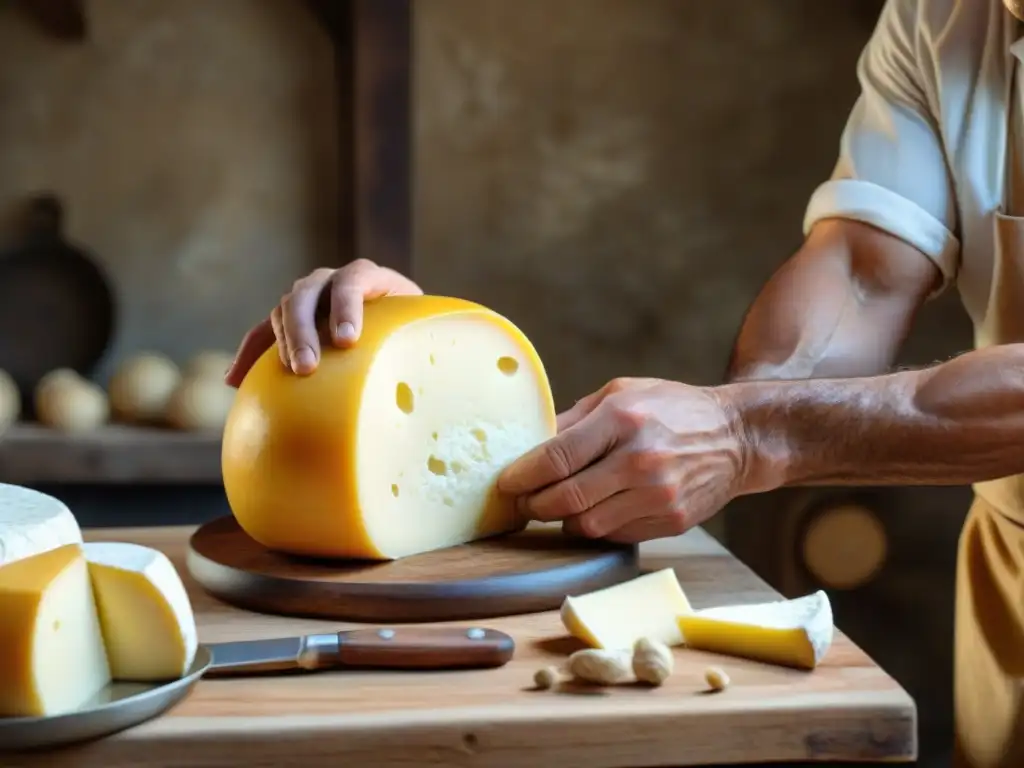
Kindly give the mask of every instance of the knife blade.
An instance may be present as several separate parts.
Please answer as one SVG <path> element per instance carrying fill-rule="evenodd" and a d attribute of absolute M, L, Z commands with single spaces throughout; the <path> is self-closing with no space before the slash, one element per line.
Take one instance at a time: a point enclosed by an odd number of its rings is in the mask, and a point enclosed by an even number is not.
<path fill-rule="evenodd" d="M 488 668 L 503 666 L 513 657 L 515 644 L 511 636 L 493 629 L 449 626 L 433 627 L 412 626 L 395 628 L 381 627 L 300 636 L 203 644 L 211 653 L 212 661 L 203 677 L 273 674 L 282 672 L 348 668 L 371 668 L 393 670 L 430 670 Z"/>

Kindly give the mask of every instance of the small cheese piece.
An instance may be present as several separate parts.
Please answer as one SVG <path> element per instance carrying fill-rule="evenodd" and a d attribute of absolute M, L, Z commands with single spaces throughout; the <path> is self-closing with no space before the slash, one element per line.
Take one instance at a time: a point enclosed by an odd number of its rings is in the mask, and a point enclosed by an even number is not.
<path fill-rule="evenodd" d="M 509 463 L 556 433 L 553 398 L 543 365 L 530 341 L 507 318 L 472 302 L 437 296 L 390 296 L 366 302 L 361 338 L 348 350 L 323 344 L 320 364 L 310 376 L 297 376 L 282 365 L 276 346 L 268 350 L 248 372 L 235 397 L 222 437 L 222 468 L 226 495 L 239 525 L 256 541 L 271 549 L 298 555 L 381 560 L 394 559 L 516 530 L 524 525 L 515 513 L 513 498 L 497 493 L 496 478 Z"/>
<path fill-rule="evenodd" d="M 180 576 L 171 562 L 162 552 L 138 544 L 123 542 L 89 542 L 84 545 L 113 678 L 120 681 L 157 682 L 182 678 L 191 666 L 198 646 L 196 622 L 190 601 Z"/>
<path fill-rule="evenodd" d="M 110 682 L 110 671 L 85 559 L 80 545 L 71 544 L 2 566 L 0 570 L 0 716 L 46 716 L 66 713 L 87 704 Z"/>
<path fill-rule="evenodd" d="M 62 546 L 82 542 L 82 534 L 74 516 L 63 502 L 49 495 L 20 486 L 0 483 L 0 566 Z"/>
<path fill-rule="evenodd" d="M 737 657 L 743 657 L 778 665 L 807 669 L 815 668 L 831 647 L 834 631 L 832 610 L 826 593 L 820 590 L 800 598 L 755 604 L 714 607 L 678 617 L 678 624 L 688 647 Z"/>
<path fill-rule="evenodd" d="M 692 612 L 692 608 L 672 568 L 668 568 L 639 576 L 632 580 L 576 597 L 566 597 L 561 608 L 561 620 L 568 632 L 592 647 L 611 650 L 632 649 L 638 639 L 647 638 L 671 646 L 683 643 L 676 617 Z"/>

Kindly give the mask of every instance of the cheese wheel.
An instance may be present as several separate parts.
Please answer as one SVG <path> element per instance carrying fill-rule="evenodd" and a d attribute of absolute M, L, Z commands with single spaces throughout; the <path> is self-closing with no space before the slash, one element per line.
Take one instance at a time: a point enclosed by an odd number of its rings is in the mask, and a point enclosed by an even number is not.
<path fill-rule="evenodd" d="M 198 353 L 187 362 L 183 370 L 183 375 L 187 377 L 206 377 L 223 380 L 234 359 L 234 355 L 226 351 L 210 350 L 205 350 Z"/>
<path fill-rule="evenodd" d="M 311 376 L 298 376 L 283 368 L 276 348 L 269 349 L 249 371 L 239 389 L 225 426 L 222 443 L 223 482 L 229 503 L 240 526 L 258 542 L 271 549 L 299 555 L 385 560 L 447 547 L 520 528 L 513 500 L 496 492 L 496 477 L 507 464 L 556 433 L 554 402 L 544 367 L 529 339 L 505 317 L 470 301 L 436 296 L 390 296 L 366 302 L 361 340 L 348 350 L 324 345 L 320 365 Z"/>
<path fill-rule="evenodd" d="M 52 428 L 71 433 L 80 433 L 96 429 L 106 423 L 109 417 L 110 407 L 106 392 L 96 384 L 67 370 L 59 370 L 47 375 L 37 388 L 35 400 L 38 420 L 43 424 Z"/>
<path fill-rule="evenodd" d="M 108 387 L 110 403 L 116 416 L 123 421 L 142 423 L 158 422 L 162 419 L 171 396 L 181 379 L 180 371 L 173 361 L 159 353 L 145 352 L 130 357 L 119 366 L 112 376 Z"/>
<path fill-rule="evenodd" d="M 3 566 L 0 572 L 0 716 L 47 716 L 67 713 L 82 706 L 95 697 L 112 680 L 87 566 L 80 545 L 70 544 Z"/>
<path fill-rule="evenodd" d="M 5 371 L 0 368 L 0 434 L 17 421 L 21 412 L 21 396 L 15 380 Z"/>
<path fill-rule="evenodd" d="M 37 555 L 63 545 L 82 543 L 81 530 L 74 516 L 66 505 L 58 499 L 38 491 L 16 485 L 0 483 L 0 566 Z"/>
<path fill-rule="evenodd" d="M 166 422 L 177 429 L 197 431 L 214 431 L 222 429 L 232 404 L 236 390 L 221 379 L 210 376 L 194 375 L 184 378 L 175 389 L 168 403 L 165 418 Z"/>

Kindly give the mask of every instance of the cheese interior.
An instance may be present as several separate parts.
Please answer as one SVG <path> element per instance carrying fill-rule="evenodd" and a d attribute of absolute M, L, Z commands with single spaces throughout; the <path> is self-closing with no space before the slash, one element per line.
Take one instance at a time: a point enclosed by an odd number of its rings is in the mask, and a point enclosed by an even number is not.
<path fill-rule="evenodd" d="M 518 528 L 512 500 L 498 495 L 495 480 L 505 466 L 552 435 L 548 386 L 541 373 L 526 364 L 530 353 L 501 327 L 478 315 L 455 315 L 417 321 L 397 329 L 380 348 L 368 372 L 363 389 L 356 436 L 356 472 L 359 505 L 368 537 L 383 555 L 390 558 L 446 547 Z"/>
<path fill-rule="evenodd" d="M 816 667 L 830 648 L 834 633 L 833 615 L 827 593 L 820 591 L 795 599 L 752 604 L 714 607 L 679 616 L 678 625 L 688 647 L 728 655 L 748 658 L 773 664 L 808 669 Z"/>
<path fill-rule="evenodd" d="M 187 672 L 193 661 L 198 645 L 197 630 L 193 610 L 182 580 L 171 562 L 162 552 L 136 544 L 124 542 L 92 542 L 84 544 L 113 678 L 125 681 L 155 682 L 178 679 Z"/>
<path fill-rule="evenodd" d="M 576 597 L 566 597 L 561 609 L 561 619 L 568 632 L 592 647 L 611 650 L 630 649 L 638 638 L 645 637 L 670 645 L 680 645 L 684 640 L 676 617 L 693 612 L 690 604 L 678 581 L 674 570 L 668 568 L 639 576 L 629 581 Z"/>
<path fill-rule="evenodd" d="M 85 559 L 79 545 L 70 544 L 0 567 L 0 716 L 45 716 L 66 713 L 84 705 L 110 682 L 110 671 Z"/>

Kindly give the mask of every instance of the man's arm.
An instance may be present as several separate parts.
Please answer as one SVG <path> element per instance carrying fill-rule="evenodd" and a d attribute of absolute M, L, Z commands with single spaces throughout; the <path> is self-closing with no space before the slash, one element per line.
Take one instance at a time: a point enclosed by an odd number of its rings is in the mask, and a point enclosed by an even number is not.
<path fill-rule="evenodd" d="M 938 268 L 917 249 L 872 226 L 842 219 L 826 219 L 815 225 L 802 248 L 769 280 L 746 316 L 731 357 L 727 376 L 729 381 L 875 375 L 889 370 L 919 308 L 941 278 Z"/>
<path fill-rule="evenodd" d="M 829 484 L 967 484 L 1024 472 L 1024 344 L 1011 344 L 974 351 L 934 367 L 867 378 L 735 383 L 718 388 L 718 394 L 743 436 L 753 486 L 770 487 Z"/>

